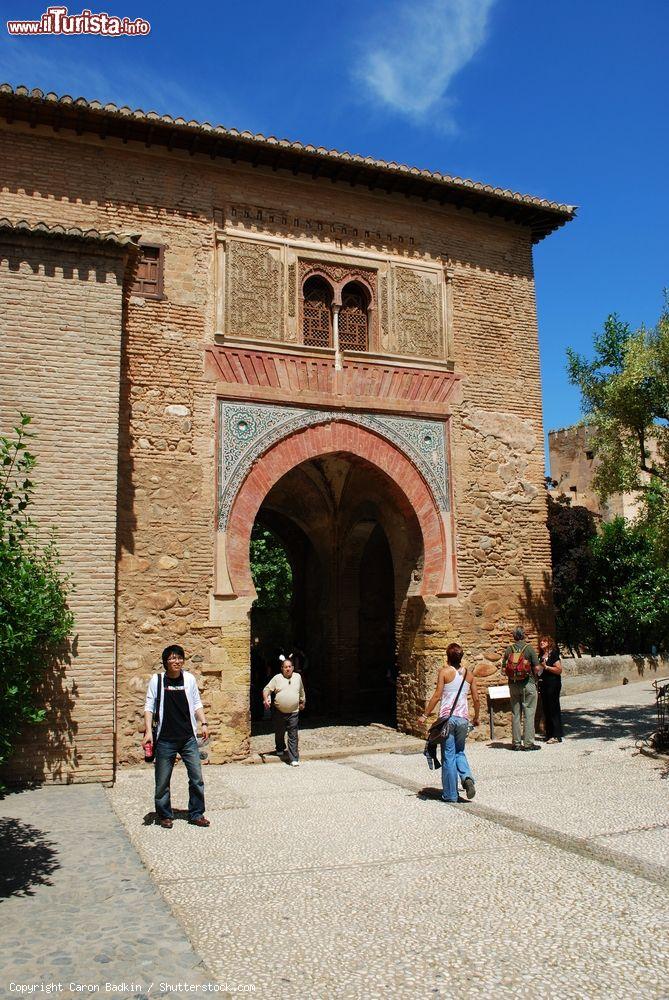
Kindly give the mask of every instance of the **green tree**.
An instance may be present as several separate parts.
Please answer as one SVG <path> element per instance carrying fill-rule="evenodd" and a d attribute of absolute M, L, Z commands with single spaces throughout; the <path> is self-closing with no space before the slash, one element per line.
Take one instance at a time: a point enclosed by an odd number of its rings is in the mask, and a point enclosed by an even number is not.
<path fill-rule="evenodd" d="M 633 492 L 640 498 L 647 529 L 653 533 L 659 547 L 665 556 L 669 553 L 669 377 L 669 300 L 665 292 L 665 305 L 655 328 L 633 330 L 613 313 L 605 321 L 603 331 L 594 337 L 594 358 L 590 360 L 568 349 L 568 369 L 570 381 L 580 388 L 585 421 L 593 430 L 592 443 L 598 460 L 593 485 L 603 501 L 615 493 Z"/>
<path fill-rule="evenodd" d="M 599 533 L 590 543 L 593 557 L 588 584 L 589 621 L 590 627 L 586 642 L 593 651 L 604 654 L 650 652 L 651 648 L 665 649 L 669 648 L 669 569 L 660 559 L 652 538 L 642 524 L 630 525 L 622 518 L 616 518 L 612 522 L 603 524 Z"/>
<path fill-rule="evenodd" d="M 257 598 L 253 605 L 259 608 L 284 608 L 290 604 L 292 596 L 292 571 L 283 545 L 271 531 L 255 523 L 252 531 L 250 551 L 250 559 L 252 576 L 257 593 Z"/>
<path fill-rule="evenodd" d="M 622 518 L 603 524 L 598 532 L 591 512 L 582 507 L 572 507 L 566 498 L 555 499 L 548 497 L 548 524 L 551 541 L 553 569 L 553 591 L 558 641 L 575 652 L 581 645 L 593 654 L 640 653 L 669 648 L 669 571 L 644 523 L 630 525 Z"/>
<path fill-rule="evenodd" d="M 0 437 L 0 764 L 11 755 L 18 734 L 23 725 L 43 721 L 45 714 L 45 707 L 38 703 L 37 690 L 51 659 L 59 650 L 71 632 L 73 619 L 67 607 L 67 580 L 62 576 L 58 552 L 52 535 L 45 545 L 40 544 L 36 527 L 28 513 L 34 490 L 31 474 L 36 460 L 28 448 L 30 417 L 22 413 L 11 437 Z"/>

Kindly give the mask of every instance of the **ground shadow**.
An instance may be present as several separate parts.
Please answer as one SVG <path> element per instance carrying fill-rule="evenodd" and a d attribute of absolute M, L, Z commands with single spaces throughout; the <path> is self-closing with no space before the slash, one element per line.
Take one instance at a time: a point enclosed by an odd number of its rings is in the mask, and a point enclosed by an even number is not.
<path fill-rule="evenodd" d="M 453 802 L 446 802 L 442 797 L 442 789 L 432 786 L 427 786 L 416 792 L 416 797 L 422 801 L 438 801 L 446 805 L 456 804 Z M 466 799 L 459 796 L 457 800 L 457 804 L 467 804 L 469 800 Z"/>
<path fill-rule="evenodd" d="M 16 818 L 0 818 L 0 898 L 34 895 L 34 888 L 41 885 L 52 886 L 50 876 L 61 867 L 57 859 L 57 852 L 54 844 L 46 839 L 42 831 Z"/>
<path fill-rule="evenodd" d="M 632 705 L 593 709 L 563 709 L 562 714 L 564 733 L 567 738 L 576 740 L 597 738 L 601 740 L 638 739 L 651 733 L 656 727 L 656 717 L 655 704 L 645 706 Z"/>
<path fill-rule="evenodd" d="M 158 814 L 154 811 L 150 811 L 145 814 L 142 821 L 144 826 L 158 825 Z M 188 809 L 173 809 L 173 817 L 175 821 L 188 821 L 189 819 Z"/>
<path fill-rule="evenodd" d="M 429 800 L 435 800 L 442 801 L 442 789 L 432 786 L 426 786 L 418 791 L 416 794 L 417 798 L 424 801 Z"/>

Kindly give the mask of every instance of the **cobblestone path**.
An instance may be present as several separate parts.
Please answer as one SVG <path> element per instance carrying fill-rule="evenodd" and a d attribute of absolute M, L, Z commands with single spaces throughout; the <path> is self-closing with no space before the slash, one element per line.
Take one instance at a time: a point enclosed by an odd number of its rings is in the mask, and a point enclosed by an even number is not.
<path fill-rule="evenodd" d="M 45 996 L 48 988 L 51 995 L 64 997 L 90 995 L 85 988 L 98 985 L 102 996 L 115 997 L 141 996 L 153 981 L 152 996 L 161 995 L 160 982 L 204 983 L 208 980 L 201 961 L 135 852 L 110 806 L 106 791 L 98 785 L 48 787 L 10 794 L 0 802 L 0 890 L 2 926 L 2 946 L 0 964 L 0 997 Z M 105 992 L 107 982 L 118 989 Z M 84 990 L 71 989 L 71 983 Z"/>
<path fill-rule="evenodd" d="M 637 754 L 633 739 L 652 728 L 652 688 L 644 683 L 565 699 L 568 739 L 534 754 L 510 753 L 505 744 L 473 744 L 468 752 L 478 784 L 474 801 L 450 807 L 439 800 L 438 773 L 429 772 L 419 752 L 364 753 L 340 760 L 305 761 L 300 768 L 233 765 L 205 768 L 209 830 L 196 830 L 179 820 L 169 832 L 143 822 L 153 799 L 151 769 L 122 771 L 113 790 L 73 787 L 8 797 L 18 822 L 35 826 L 42 854 L 30 863 L 34 896 L 20 895 L 21 876 L 5 904 L 4 960 L 26 982 L 64 978 L 58 968 L 74 969 L 80 982 L 136 976 L 142 961 L 150 963 L 157 930 L 162 977 L 194 985 L 255 986 L 253 995 L 279 1000 L 403 998 L 498 998 L 604 1000 L 642 996 L 651 1000 L 669 997 L 669 893 L 669 763 Z M 173 785 L 175 807 L 186 806 L 186 774 L 178 766 Z M 149 877 L 103 803 L 109 800 L 150 873 Z M 40 809 L 27 810 L 32 795 L 42 796 Z"/>
<path fill-rule="evenodd" d="M 477 780 L 477 797 L 469 804 L 448 807 L 437 796 L 438 777 L 427 770 L 422 754 L 388 753 L 306 762 L 299 768 L 234 766 L 206 769 L 208 810 L 213 827 L 197 839 L 183 823 L 169 833 L 137 822 L 150 798 L 150 774 L 140 771 L 122 773 L 111 799 L 150 871 L 214 975 L 222 980 L 254 983 L 257 995 L 273 998 L 443 998 L 467 1000 L 479 997 L 581 1000 L 642 996 L 655 1000 L 668 997 L 669 840 L 667 764 L 635 755 L 633 736 L 652 729 L 652 688 L 644 683 L 567 699 L 568 739 L 533 754 L 507 752 L 506 744 L 472 744 L 470 757 Z"/>
<path fill-rule="evenodd" d="M 397 749 L 414 750 L 423 746 L 420 741 L 389 726 L 379 723 L 340 724 L 330 721 L 324 724 L 320 720 L 307 717 L 300 720 L 299 743 L 301 755 L 306 759 L 317 756 L 325 756 L 362 748 L 392 750 Z M 251 749 L 253 754 L 260 755 L 273 754 L 275 747 L 272 722 L 257 723 L 259 730 L 251 739 Z"/>

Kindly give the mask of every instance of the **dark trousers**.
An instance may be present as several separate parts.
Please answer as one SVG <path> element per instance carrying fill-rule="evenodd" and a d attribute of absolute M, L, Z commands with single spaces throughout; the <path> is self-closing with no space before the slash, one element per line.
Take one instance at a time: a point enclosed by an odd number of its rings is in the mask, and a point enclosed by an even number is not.
<path fill-rule="evenodd" d="M 189 795 L 188 812 L 190 821 L 204 815 L 205 807 L 203 778 L 199 750 L 195 736 L 184 741 L 159 738 L 155 746 L 155 807 L 159 818 L 173 819 L 170 795 L 170 783 L 176 755 L 179 754 L 187 770 L 189 782 Z"/>
<path fill-rule="evenodd" d="M 546 739 L 553 738 L 562 738 L 563 734 L 560 704 L 561 679 L 557 677 L 549 680 L 542 678 L 541 689 Z"/>
<path fill-rule="evenodd" d="M 282 753 L 286 750 L 286 735 L 287 733 L 288 753 L 289 761 L 299 760 L 298 743 L 298 726 L 299 712 L 287 713 L 280 712 L 276 707 L 273 710 L 275 733 L 275 745 L 277 752 Z"/>

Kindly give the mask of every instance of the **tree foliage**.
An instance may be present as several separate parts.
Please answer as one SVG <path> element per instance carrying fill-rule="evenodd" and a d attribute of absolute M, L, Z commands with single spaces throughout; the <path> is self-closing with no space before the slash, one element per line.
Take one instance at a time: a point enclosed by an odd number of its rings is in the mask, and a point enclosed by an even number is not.
<path fill-rule="evenodd" d="M 622 518 L 603 524 L 597 533 L 593 514 L 583 507 L 572 507 L 566 498 L 555 500 L 549 496 L 549 525 L 553 563 L 553 590 L 559 642 L 574 650 L 583 647 L 593 654 L 642 653 L 657 649 L 669 649 L 669 571 L 644 523 L 630 525 Z"/>
<path fill-rule="evenodd" d="M 593 562 L 589 580 L 591 617 L 591 632 L 587 643 L 590 648 L 603 654 L 621 653 L 648 653 L 654 648 L 666 650 L 669 646 L 669 568 L 660 561 L 653 539 L 643 524 L 629 524 L 622 518 L 616 518 L 612 522 L 603 524 L 599 533 L 591 543 Z"/>
<path fill-rule="evenodd" d="M 252 531 L 250 553 L 251 571 L 257 594 L 255 606 L 261 608 L 284 608 L 290 604 L 292 597 L 292 571 L 283 545 L 271 531 L 255 523 Z"/>
<path fill-rule="evenodd" d="M 36 691 L 50 660 L 71 633 L 73 618 L 67 607 L 67 581 L 61 573 L 59 557 L 53 535 L 44 546 L 40 544 L 36 527 L 28 513 L 35 489 L 31 476 L 36 460 L 28 448 L 30 417 L 22 413 L 11 437 L 0 437 L 0 763 L 12 753 L 18 731 L 23 725 L 43 721 L 46 708 L 38 703 Z"/>
<path fill-rule="evenodd" d="M 592 431 L 592 443 L 597 459 L 594 486 L 603 501 L 615 493 L 635 492 L 640 500 L 644 517 L 665 557 L 669 554 L 669 375 L 669 300 L 665 294 L 665 305 L 655 328 L 633 330 L 613 313 L 605 321 L 603 331 L 594 337 L 594 358 L 590 360 L 568 349 L 568 370 L 571 383 L 580 388 L 585 419 Z"/>

